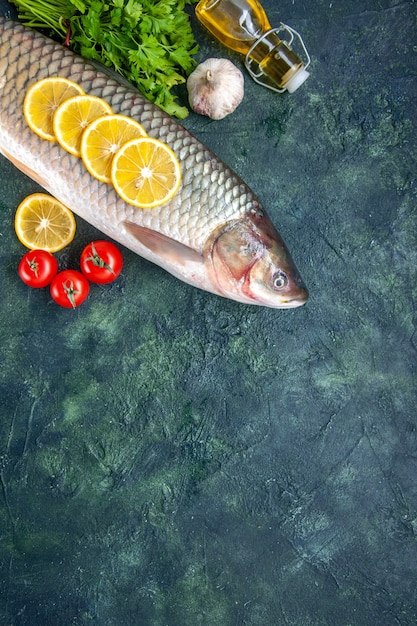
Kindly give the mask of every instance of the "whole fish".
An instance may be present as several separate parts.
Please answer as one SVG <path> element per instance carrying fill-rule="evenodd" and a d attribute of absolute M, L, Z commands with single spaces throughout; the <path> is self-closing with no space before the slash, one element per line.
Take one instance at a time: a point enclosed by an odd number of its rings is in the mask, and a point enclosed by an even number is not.
<path fill-rule="evenodd" d="M 270 221 L 256 196 L 237 175 L 176 121 L 134 90 L 102 72 L 63 46 L 16 22 L 0 17 L 0 152 L 17 167 L 78 215 L 121 244 L 162 267 L 178 278 L 199 288 L 240 302 L 278 308 L 296 307 L 306 302 L 308 293 L 283 241 Z M 138 209 L 124 202 L 110 185 L 98 181 L 89 174 L 81 159 L 70 155 L 56 143 L 40 139 L 27 125 L 23 115 L 23 101 L 29 85 L 49 76 L 62 76 L 75 81 L 89 94 L 101 97 L 110 104 L 114 112 L 130 116 L 141 123 L 149 135 L 165 142 L 173 149 L 179 160 L 182 172 L 181 187 L 173 199 L 158 208 Z"/>

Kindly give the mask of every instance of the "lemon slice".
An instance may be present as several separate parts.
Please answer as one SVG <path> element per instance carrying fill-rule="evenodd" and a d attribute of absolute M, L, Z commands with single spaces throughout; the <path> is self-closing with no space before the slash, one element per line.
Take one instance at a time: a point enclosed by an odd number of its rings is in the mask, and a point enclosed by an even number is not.
<path fill-rule="evenodd" d="M 81 144 L 81 138 L 84 131 L 91 122 L 99 117 L 113 112 L 109 104 L 104 100 L 95 96 L 84 94 L 72 98 L 62 103 L 57 109 L 53 118 L 53 127 L 55 135 L 60 145 L 70 153 L 76 156 L 81 156 L 80 148 Z"/>
<path fill-rule="evenodd" d="M 52 253 L 61 250 L 73 240 L 76 228 L 75 218 L 72 212 L 60 202 L 51 196 L 41 193 L 35 193 L 25 198 L 18 207 L 15 216 L 15 231 L 22 244 L 31 249 L 42 249 Z"/>
<path fill-rule="evenodd" d="M 53 117 L 56 110 L 62 102 L 74 96 L 84 93 L 83 89 L 76 83 L 63 77 L 53 76 L 41 80 L 33 84 L 28 90 L 25 96 L 23 108 L 24 116 L 27 123 L 32 130 L 41 137 L 50 141 L 57 141 L 53 129 Z"/>
<path fill-rule="evenodd" d="M 177 157 L 170 147 L 159 140 L 149 137 L 132 140 L 126 143 L 115 155 L 112 164 L 111 176 L 114 187 L 120 196 L 128 203 L 141 208 L 152 208 L 160 205 L 172 198 L 179 188 L 181 180 L 181 170 Z"/>
<path fill-rule="evenodd" d="M 114 114 L 100 117 L 90 123 L 83 133 L 81 141 L 81 156 L 86 167 L 91 174 L 99 180 L 107 183 L 111 183 L 111 168 L 114 155 L 124 144 L 133 139 L 148 136 L 142 125 L 131 118 L 123 115 Z"/>

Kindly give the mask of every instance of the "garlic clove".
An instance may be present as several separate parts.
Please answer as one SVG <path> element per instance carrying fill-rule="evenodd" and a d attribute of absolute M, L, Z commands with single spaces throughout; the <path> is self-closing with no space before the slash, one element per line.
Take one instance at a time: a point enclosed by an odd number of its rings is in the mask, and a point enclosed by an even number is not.
<path fill-rule="evenodd" d="M 190 106 L 195 112 L 215 120 L 221 119 L 233 112 L 243 99 L 244 91 L 244 78 L 242 73 L 229 59 L 217 58 L 209 58 L 198 66 L 189 76 L 187 80 L 187 88 Z"/>

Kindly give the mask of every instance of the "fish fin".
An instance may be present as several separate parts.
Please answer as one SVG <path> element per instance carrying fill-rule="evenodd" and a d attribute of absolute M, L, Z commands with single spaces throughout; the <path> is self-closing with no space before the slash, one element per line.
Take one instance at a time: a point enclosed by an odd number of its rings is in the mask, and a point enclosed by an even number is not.
<path fill-rule="evenodd" d="M 129 221 L 122 222 L 128 233 L 140 242 L 144 246 L 164 260 L 180 265 L 184 266 L 190 262 L 199 264 L 203 263 L 203 256 L 193 249 L 163 234 Z"/>
<path fill-rule="evenodd" d="M 20 162 L 17 158 L 12 155 L 3 147 L 1 150 L 1 154 L 3 154 L 13 165 L 27 176 L 44 188 L 47 189 L 47 184 L 46 180 L 42 178 L 39 174 L 24 164 Z"/>

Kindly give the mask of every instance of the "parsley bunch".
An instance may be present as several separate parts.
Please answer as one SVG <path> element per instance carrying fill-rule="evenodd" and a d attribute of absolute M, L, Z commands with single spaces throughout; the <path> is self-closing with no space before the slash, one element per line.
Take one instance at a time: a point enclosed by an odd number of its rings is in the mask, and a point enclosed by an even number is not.
<path fill-rule="evenodd" d="M 197 64 L 192 55 L 196 53 L 198 48 L 191 27 L 189 17 L 184 10 L 186 4 L 192 4 L 195 0 L 12 0 L 18 10 L 19 17 L 23 23 L 35 29 L 52 31 L 74 51 L 87 59 L 95 60 L 115 70 L 126 78 L 146 96 L 169 114 L 184 118 L 188 113 L 188 109 L 179 105 L 171 89 L 177 85 L 185 82 L 187 76 Z"/>

